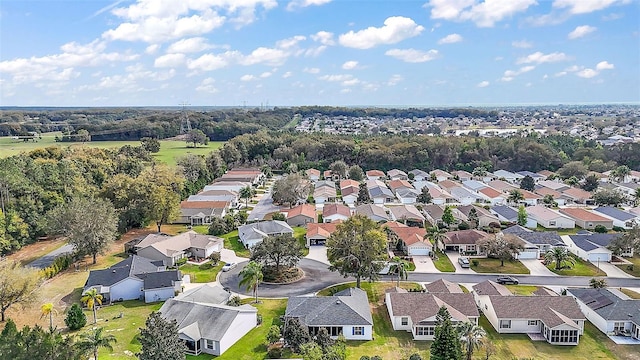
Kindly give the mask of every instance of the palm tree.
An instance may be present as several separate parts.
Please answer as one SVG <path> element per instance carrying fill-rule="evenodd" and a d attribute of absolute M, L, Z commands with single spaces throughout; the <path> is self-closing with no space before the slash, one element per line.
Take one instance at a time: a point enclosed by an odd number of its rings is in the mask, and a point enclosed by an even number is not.
<path fill-rule="evenodd" d="M 510 191 L 509 195 L 507 200 L 512 203 L 516 204 L 524 200 L 524 196 L 522 192 L 520 190 L 516 189 Z"/>
<path fill-rule="evenodd" d="M 53 314 L 58 312 L 54 309 L 54 307 L 53 303 L 46 303 L 41 306 L 41 317 L 49 316 L 49 328 L 50 332 L 53 332 L 54 328 L 53 327 Z"/>
<path fill-rule="evenodd" d="M 400 279 L 401 280 L 406 280 L 408 277 L 408 273 L 407 269 L 409 265 L 407 261 L 404 260 L 397 257 L 396 257 L 392 260 L 393 264 L 391 268 L 392 272 L 397 274 L 398 278 L 397 279 L 397 286 L 399 286 Z"/>
<path fill-rule="evenodd" d="M 97 322 L 97 310 L 96 306 L 102 304 L 103 297 L 95 287 L 89 290 L 81 297 L 81 301 L 86 304 L 88 308 L 93 310 L 94 324 L 98 323 Z"/>
<path fill-rule="evenodd" d="M 240 286 L 245 286 L 247 290 L 251 289 L 255 297 L 255 303 L 258 303 L 258 285 L 262 282 L 263 278 L 262 266 L 259 262 L 251 261 L 240 271 L 239 276 L 242 277 L 239 283 Z"/>
<path fill-rule="evenodd" d="M 483 343 L 486 336 L 486 332 L 481 326 L 474 324 L 470 322 L 465 322 L 457 326 L 458 332 L 460 336 L 460 340 L 466 353 L 466 359 L 471 360 L 474 350 L 479 348 Z"/>
<path fill-rule="evenodd" d="M 113 351 L 112 343 L 113 344 L 117 342 L 117 340 L 114 335 L 103 335 L 104 328 L 93 328 L 93 330 L 87 333 L 80 334 L 80 339 L 77 345 L 80 350 L 86 353 L 89 352 L 93 352 L 94 360 L 98 360 L 98 352 L 99 348 L 104 348 Z"/>
<path fill-rule="evenodd" d="M 544 258 L 547 263 L 554 262 L 555 260 L 555 270 L 559 270 L 562 269 L 562 263 L 566 262 L 572 265 L 575 265 L 575 260 L 569 251 L 564 247 L 554 247 L 549 250 L 544 254 Z"/>
<path fill-rule="evenodd" d="M 437 248 L 440 243 L 444 244 L 444 241 L 446 238 L 445 234 L 436 226 L 428 229 L 428 233 L 427 235 L 433 242 L 433 246 Z"/>
<path fill-rule="evenodd" d="M 253 197 L 255 193 L 254 189 L 250 186 L 247 186 L 240 189 L 240 197 L 245 199 L 245 207 L 248 207 L 248 199 L 252 198 Z"/>
<path fill-rule="evenodd" d="M 611 176 L 616 180 L 620 182 L 624 182 L 626 178 L 630 173 L 630 168 L 625 165 L 623 165 L 618 167 L 611 172 Z"/>
<path fill-rule="evenodd" d="M 591 288 L 597 289 L 600 288 L 605 288 L 607 287 L 607 283 L 605 279 L 603 278 L 591 278 L 589 282 Z"/>
<path fill-rule="evenodd" d="M 640 204 L 640 188 L 636 188 L 634 195 L 634 205 L 636 206 Z"/>

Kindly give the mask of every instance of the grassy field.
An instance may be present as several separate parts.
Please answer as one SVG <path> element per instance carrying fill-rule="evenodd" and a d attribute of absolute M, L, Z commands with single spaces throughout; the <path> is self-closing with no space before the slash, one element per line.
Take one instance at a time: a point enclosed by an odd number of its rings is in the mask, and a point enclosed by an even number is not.
<path fill-rule="evenodd" d="M 559 270 L 555 270 L 555 261 L 547 265 L 547 268 L 553 272 L 559 275 L 572 276 L 605 276 L 606 274 L 602 271 L 599 272 L 598 268 L 592 264 L 586 261 L 580 259 L 574 256 L 575 264 L 570 268 L 566 268 Z M 565 266 L 569 264 L 565 264 Z"/>
<path fill-rule="evenodd" d="M 212 282 L 216 281 L 216 276 L 221 270 L 225 262 L 219 261 L 215 266 L 209 269 L 201 269 L 200 266 L 202 265 L 185 264 L 180 267 L 180 271 L 184 274 L 190 275 L 191 281 L 193 283 L 205 283 Z"/>
<path fill-rule="evenodd" d="M 529 269 L 525 266 L 518 260 L 504 261 L 504 266 L 501 266 L 501 262 L 499 259 L 487 258 L 473 258 L 471 264 L 471 269 L 479 273 L 491 273 L 514 274 L 528 274 L 530 273 Z M 477 259 L 479 265 L 475 266 L 474 263 Z"/>
<path fill-rule="evenodd" d="M 117 148 L 126 145 L 136 146 L 140 145 L 140 141 L 99 141 L 84 143 L 65 143 L 55 142 L 55 137 L 62 134 L 58 133 L 44 133 L 38 142 L 26 142 L 13 139 L 10 137 L 0 137 L 0 157 L 6 157 L 40 148 L 51 146 L 66 147 L 80 147 L 84 146 L 98 148 Z M 225 142 L 210 142 L 205 146 L 201 145 L 196 148 L 188 148 L 186 142 L 181 141 L 160 140 L 161 147 L 159 152 L 153 155 L 158 161 L 173 166 L 176 164 L 176 159 L 187 154 L 194 154 L 205 155 L 212 151 L 221 147 Z"/>
<path fill-rule="evenodd" d="M 434 264 L 437 269 L 442 272 L 455 272 L 455 267 L 451 262 L 449 258 L 446 254 L 440 252 L 436 252 L 437 258 L 438 259 L 434 258 L 433 261 Z"/>
<path fill-rule="evenodd" d="M 629 264 L 621 265 L 615 265 L 619 268 L 625 272 L 631 275 L 638 277 L 640 277 L 640 256 L 636 255 L 630 258 L 624 258 L 627 260 L 631 262 L 632 262 L 632 266 L 628 265 Z"/>

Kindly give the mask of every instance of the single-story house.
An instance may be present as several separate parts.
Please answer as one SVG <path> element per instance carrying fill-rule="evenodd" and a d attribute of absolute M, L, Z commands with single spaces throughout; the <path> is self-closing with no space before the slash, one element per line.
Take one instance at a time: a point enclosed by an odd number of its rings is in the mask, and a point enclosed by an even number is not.
<path fill-rule="evenodd" d="M 448 232 L 444 234 L 443 243 L 439 243 L 438 246 L 441 251 L 449 250 L 452 251 L 456 251 L 462 254 L 479 255 L 483 252 L 479 245 L 480 242 L 488 237 L 495 236 L 475 229 L 470 229 L 468 230 L 461 230 Z"/>
<path fill-rule="evenodd" d="M 390 291 L 385 294 L 385 302 L 391 321 L 393 329 L 397 331 L 403 330 L 411 333 L 414 340 L 433 340 L 435 332 L 436 318 L 438 312 L 442 306 L 446 307 L 450 314 L 452 323 L 457 324 L 466 322 L 470 322 L 474 324 L 478 324 L 479 313 L 474 301 L 472 294 L 456 293 L 431 293 L 408 292 L 405 290 L 397 287 L 394 291 Z"/>
<path fill-rule="evenodd" d="M 524 198 L 522 202 L 529 206 L 534 206 L 538 204 L 543 198 L 543 196 L 541 196 L 533 192 L 521 189 L 519 191 L 521 192 Z"/>
<path fill-rule="evenodd" d="M 427 188 L 432 198 L 431 203 L 437 205 L 442 205 L 455 202 L 455 199 L 446 191 L 442 189 L 437 185 L 433 183 L 429 182 L 424 182 L 420 183 L 416 182 L 413 184 L 418 192 L 420 193 L 425 186 Z"/>
<path fill-rule="evenodd" d="M 469 218 L 469 213 L 470 215 L 472 209 L 475 209 L 478 218 L 478 222 L 477 226 L 481 227 L 485 227 L 492 223 L 500 224 L 500 221 L 497 216 L 496 216 L 489 211 L 482 207 L 471 205 L 465 205 L 463 206 L 459 206 L 458 209 L 460 211 L 464 214 Z"/>
<path fill-rule="evenodd" d="M 595 213 L 582 208 L 563 208 L 558 210 L 560 213 L 567 216 L 571 218 L 575 221 L 576 225 L 584 229 L 594 229 L 596 226 L 601 225 L 608 229 L 612 229 L 613 225 L 613 220 L 599 215 Z"/>
<path fill-rule="evenodd" d="M 389 203 L 395 201 L 395 196 L 387 186 L 383 182 L 374 180 L 368 180 L 366 184 L 369 195 L 374 204 L 382 204 Z"/>
<path fill-rule="evenodd" d="M 608 249 L 608 244 L 622 234 L 609 234 L 587 233 L 581 233 L 583 234 L 567 235 L 562 237 L 568 245 L 570 251 L 581 259 L 593 262 L 608 262 L 612 260 L 612 251 Z M 633 249 L 631 248 L 619 255 L 624 256 L 633 256 Z"/>
<path fill-rule="evenodd" d="M 395 193 L 399 188 L 415 189 L 409 181 L 405 180 L 395 179 L 397 180 L 392 180 L 388 182 L 388 187 L 389 187 L 391 191 Z"/>
<path fill-rule="evenodd" d="M 404 171 L 396 169 L 392 169 L 387 172 L 387 176 L 392 180 L 408 180 L 408 175 Z"/>
<path fill-rule="evenodd" d="M 162 234 L 151 234 L 147 236 L 135 246 L 135 251 L 137 255 L 144 257 L 148 259 L 164 261 L 168 266 L 174 266 L 177 261 L 183 258 L 191 258 L 202 259 L 207 258 L 215 252 L 220 252 L 223 247 L 223 239 L 210 235 L 201 235 L 192 230 L 174 236 L 170 236 Z"/>
<path fill-rule="evenodd" d="M 457 170 L 459 171 L 453 171 L 451 174 L 460 181 L 462 182 L 466 181 L 471 180 L 473 179 L 473 175 L 470 173 L 466 171 L 462 170 Z"/>
<path fill-rule="evenodd" d="M 432 245 L 428 239 L 424 239 L 427 234 L 426 229 L 419 227 L 393 226 L 389 225 L 388 227 L 391 232 L 398 241 L 396 248 L 402 251 L 409 256 L 421 256 L 430 255 L 432 252 Z"/>
<path fill-rule="evenodd" d="M 464 293 L 459 284 L 448 281 L 444 279 L 440 279 L 424 285 L 426 292 L 431 293 Z"/>
<path fill-rule="evenodd" d="M 559 181 L 551 180 L 544 180 L 537 183 L 539 184 L 537 185 L 542 186 L 548 188 L 555 191 L 561 192 L 570 188 L 570 186 Z"/>
<path fill-rule="evenodd" d="M 219 178 L 215 181 L 234 181 L 247 182 L 253 185 L 257 185 L 261 183 L 265 179 L 265 175 L 260 169 L 254 168 L 235 168 L 230 170 L 229 170 Z"/>
<path fill-rule="evenodd" d="M 413 174 L 413 180 L 416 181 L 421 181 L 428 180 L 431 178 L 429 173 L 419 169 L 414 169 L 409 172 L 409 174 Z"/>
<path fill-rule="evenodd" d="M 535 193 L 543 197 L 543 199 L 547 196 L 551 196 L 556 203 L 560 206 L 564 206 L 570 199 L 569 197 L 557 191 L 550 189 L 549 188 L 540 186 L 534 190 Z"/>
<path fill-rule="evenodd" d="M 137 255 L 133 255 L 106 269 L 98 270 L 91 270 L 83 288 L 83 294 L 94 287 L 103 297 L 103 303 L 127 300 L 143 300 L 147 302 L 163 301 L 175 296 L 176 292 L 182 291 L 182 276 L 179 270 L 166 270 L 165 263 L 160 260 L 151 260 Z"/>
<path fill-rule="evenodd" d="M 570 229 L 575 227 L 575 221 L 572 219 L 555 211 L 540 205 L 534 206 L 526 207 L 526 211 L 529 217 L 536 221 L 540 226 L 547 228 L 566 228 Z"/>
<path fill-rule="evenodd" d="M 413 204 L 417 202 L 417 199 L 420 194 L 419 192 L 414 189 L 406 188 L 400 188 L 394 192 L 397 198 L 401 204 Z"/>
<path fill-rule="evenodd" d="M 487 183 L 489 186 L 493 188 L 506 194 L 508 194 L 511 190 L 518 189 L 520 189 L 519 188 L 505 181 L 501 180 L 492 180 Z"/>
<path fill-rule="evenodd" d="M 359 187 L 350 186 L 346 186 L 348 187 L 341 188 L 341 192 L 342 200 L 345 204 L 349 205 L 353 205 L 357 203 L 359 195 Z"/>
<path fill-rule="evenodd" d="M 476 293 L 476 285 L 474 289 L 474 297 L 481 310 L 491 324 L 498 333 L 510 333 L 537 334 L 549 343 L 555 345 L 578 345 L 579 337 L 583 334 L 585 318 L 581 311 L 579 306 L 574 298 L 569 296 L 536 295 L 532 296 L 515 296 L 509 295 Z"/>
<path fill-rule="evenodd" d="M 338 203 L 333 203 L 331 204 L 325 204 L 323 208 L 323 222 L 327 223 L 337 221 L 346 221 L 351 215 L 351 211 L 348 206 Z"/>
<path fill-rule="evenodd" d="M 309 333 L 313 336 L 318 333 L 319 329 L 324 327 L 334 340 L 341 334 L 348 340 L 373 340 L 373 320 L 366 292 L 358 288 L 349 288 L 330 296 L 297 296 L 289 297 L 284 317 L 285 325 L 288 319 L 297 318 L 301 324 L 309 329 Z"/>
<path fill-rule="evenodd" d="M 517 223 L 518 217 L 518 210 L 508 206 L 504 205 L 494 206 L 494 207 L 490 208 L 490 212 L 496 215 L 501 222 L 506 222 Z M 527 218 L 527 222 L 525 227 L 535 229 L 537 226 L 537 221 L 528 217 Z"/>
<path fill-rule="evenodd" d="M 473 180 L 469 179 L 465 180 L 460 179 L 459 181 L 461 181 L 463 186 L 464 187 L 472 191 L 476 192 L 481 189 L 488 187 L 485 183 L 479 181 Z"/>
<path fill-rule="evenodd" d="M 444 180 L 437 183 L 438 187 L 447 191 L 450 193 L 452 189 L 457 188 L 462 188 L 462 184 L 458 182 L 451 180 Z"/>
<path fill-rule="evenodd" d="M 494 176 L 495 176 L 499 179 L 503 179 L 508 182 L 513 183 L 519 182 L 525 176 L 519 175 L 521 174 L 514 173 L 504 170 L 498 170 L 493 172 Z"/>
<path fill-rule="evenodd" d="M 591 193 L 582 189 L 578 188 L 571 187 L 571 188 L 562 191 L 563 195 L 569 198 L 570 201 L 577 204 L 583 204 L 590 205 L 594 203 L 594 201 Z"/>
<path fill-rule="evenodd" d="M 443 224 L 442 217 L 444 213 L 445 206 L 441 205 L 432 204 L 428 204 L 423 206 L 423 212 L 427 221 L 433 226 L 437 226 Z M 454 223 L 450 226 L 456 226 L 462 222 L 467 222 L 468 218 L 461 211 L 454 207 L 451 207 L 452 214 L 454 218 Z"/>
<path fill-rule="evenodd" d="M 483 200 L 483 196 L 479 195 L 477 192 L 467 189 L 463 187 L 454 187 L 449 190 L 454 199 L 456 199 L 460 204 L 465 205 L 469 205 L 475 203 L 481 202 Z"/>
<path fill-rule="evenodd" d="M 223 218 L 227 213 L 230 206 L 230 202 L 224 201 L 195 201 L 185 200 L 180 203 L 180 215 L 174 223 L 183 224 L 189 224 L 193 226 L 200 225 L 211 225 L 213 218 Z"/>
<path fill-rule="evenodd" d="M 385 174 L 383 171 L 379 170 L 370 170 L 366 171 L 366 176 L 367 180 L 379 180 L 384 179 L 386 175 Z"/>
<path fill-rule="evenodd" d="M 316 204 L 323 204 L 326 202 L 335 202 L 337 198 L 337 192 L 335 187 L 327 186 L 316 186 L 313 192 L 313 197 Z M 319 181 L 316 185 L 320 183 Z"/>
<path fill-rule="evenodd" d="M 308 225 L 307 224 L 316 222 L 317 217 L 316 213 L 316 209 L 314 205 L 308 204 L 301 204 L 287 211 L 287 218 L 286 223 L 293 227 L 300 226 L 304 227 Z"/>
<path fill-rule="evenodd" d="M 252 183 L 248 182 L 230 181 L 217 181 L 212 184 L 206 185 L 201 192 L 205 192 L 213 190 L 223 190 L 235 192 L 239 194 L 242 188 L 244 188 L 248 186 L 252 186 Z"/>
<path fill-rule="evenodd" d="M 306 247 L 317 245 L 325 245 L 326 241 L 335 230 L 340 221 L 329 223 L 312 223 L 308 225 L 306 235 Z"/>
<path fill-rule="evenodd" d="M 627 336 L 640 341 L 640 300 L 634 299 L 623 299 L 608 289 L 578 289 L 568 288 L 567 294 L 575 297 L 580 308 L 587 319 L 602 332 L 607 335 L 620 336 Z"/>
<path fill-rule="evenodd" d="M 272 220 L 270 221 L 264 221 L 243 225 L 238 228 L 239 239 L 245 247 L 250 248 L 261 242 L 265 238 L 269 236 L 274 236 L 286 234 L 290 234 L 293 235 L 293 230 L 286 222 L 277 220 Z"/>
<path fill-rule="evenodd" d="M 453 175 L 445 171 L 438 169 L 436 169 L 432 171 L 431 170 L 430 175 L 431 179 L 435 179 L 437 182 L 441 182 L 449 179 L 453 179 L 454 177 Z"/>
<path fill-rule="evenodd" d="M 257 325 L 257 309 L 247 304 L 236 307 L 212 303 L 200 302 L 194 302 L 187 300 L 170 299 L 162 305 L 159 311 L 162 317 L 168 320 L 177 322 L 179 338 L 185 342 L 186 348 L 185 352 L 190 355 L 197 355 L 204 353 L 218 356 L 222 354 Z"/>
<path fill-rule="evenodd" d="M 546 177 L 540 174 L 529 171 L 518 171 L 516 173 L 524 177 L 529 176 L 533 178 L 535 184 L 536 183 L 537 183 L 546 179 Z"/>
<path fill-rule="evenodd" d="M 383 207 L 378 205 L 372 204 L 365 204 L 358 206 L 355 210 L 355 214 L 357 214 L 365 216 L 376 222 L 384 222 L 390 220 L 389 216 Z"/>
<path fill-rule="evenodd" d="M 392 220 L 397 221 L 404 222 L 408 225 L 414 225 L 424 227 L 425 217 L 415 206 L 411 205 L 400 205 L 398 206 L 393 206 L 389 207 L 390 212 L 391 214 Z"/>
<path fill-rule="evenodd" d="M 597 207 L 593 211 L 609 219 L 613 220 L 613 225 L 619 227 L 626 229 L 630 229 L 636 224 L 640 224 L 640 216 L 614 207 Z"/>
<path fill-rule="evenodd" d="M 239 193 L 234 191 L 228 190 L 210 190 L 208 191 L 204 191 L 194 195 L 188 197 L 187 201 L 220 201 L 229 202 L 229 208 L 237 208 L 240 199 L 239 197 Z"/>
<path fill-rule="evenodd" d="M 485 187 L 478 190 L 478 194 L 486 201 L 487 201 L 492 205 L 502 205 L 507 203 L 508 196 L 501 192 L 497 190 L 490 187 Z"/>
<path fill-rule="evenodd" d="M 320 170 L 314 169 L 315 168 L 310 168 L 305 171 L 306 174 L 309 179 L 310 180 L 314 182 L 320 180 L 320 176 L 321 174 Z"/>
<path fill-rule="evenodd" d="M 503 230 L 502 234 L 510 234 L 515 236 L 524 242 L 524 247 L 525 249 L 518 254 L 518 259 L 538 259 L 544 256 L 545 253 L 555 247 L 563 247 L 567 246 L 558 233 L 554 231 L 532 231 L 518 225 L 515 225 Z"/>
<path fill-rule="evenodd" d="M 176 300 L 179 300 L 193 302 L 201 302 L 225 305 L 231 297 L 231 293 L 223 288 L 219 283 L 207 283 L 183 292 L 175 297 Z"/>

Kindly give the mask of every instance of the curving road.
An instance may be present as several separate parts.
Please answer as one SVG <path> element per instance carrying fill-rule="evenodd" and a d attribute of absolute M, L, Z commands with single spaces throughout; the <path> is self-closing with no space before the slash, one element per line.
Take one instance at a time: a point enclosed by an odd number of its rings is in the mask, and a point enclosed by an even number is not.
<path fill-rule="evenodd" d="M 260 284 L 258 292 L 260 297 L 271 298 L 281 298 L 311 294 L 335 284 L 355 280 L 353 277 L 345 278 L 337 273 L 329 271 L 327 265 L 315 260 L 304 258 L 299 262 L 299 266 L 305 273 L 304 279 L 294 283 L 284 285 Z M 457 283 L 477 283 L 487 280 L 495 280 L 498 274 L 467 274 L 445 273 L 418 273 L 410 272 L 407 281 L 420 282 L 431 282 L 442 278 Z M 515 275 L 522 284 L 546 286 L 557 286 L 588 287 L 591 277 L 562 276 Z M 247 262 L 243 262 L 229 272 L 220 273 L 219 280 L 222 286 L 228 287 L 233 292 L 251 296 L 251 292 L 239 287 L 240 279 L 238 275 Z M 609 287 L 621 287 L 640 288 L 640 278 L 619 278 L 605 277 Z M 382 276 L 381 280 L 392 281 L 396 279 L 392 276 Z"/>

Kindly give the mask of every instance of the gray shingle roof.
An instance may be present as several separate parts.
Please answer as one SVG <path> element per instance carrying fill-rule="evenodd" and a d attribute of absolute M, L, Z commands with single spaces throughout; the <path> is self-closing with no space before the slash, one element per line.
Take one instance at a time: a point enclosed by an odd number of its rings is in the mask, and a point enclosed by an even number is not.
<path fill-rule="evenodd" d="M 569 292 L 592 309 L 603 318 L 606 320 L 621 321 L 632 321 L 640 326 L 640 300 L 625 300 L 621 299 L 607 289 L 570 289 Z"/>
<path fill-rule="evenodd" d="M 518 216 L 518 211 L 508 206 L 495 206 L 490 209 L 499 215 L 503 217 L 509 221 L 516 221 Z"/>
<path fill-rule="evenodd" d="M 158 271 L 158 263 L 136 255 L 134 255 L 114 265 L 107 269 L 97 270 L 91 270 L 88 278 L 85 284 L 85 288 L 99 285 L 104 286 L 111 286 L 129 277 L 147 273 L 154 273 Z"/>
<path fill-rule="evenodd" d="M 593 210 L 597 212 L 608 216 L 615 219 L 622 221 L 627 221 L 636 218 L 637 216 L 633 214 L 629 213 L 613 207 L 599 207 Z"/>
<path fill-rule="evenodd" d="M 392 307 L 394 316 L 406 316 L 411 317 L 413 325 L 424 324 L 429 324 L 433 323 L 440 308 L 444 306 L 448 309 L 453 319 L 462 322 L 469 321 L 468 317 L 479 317 L 479 313 L 472 294 L 426 293 L 418 293 L 410 292 L 406 293 L 397 292 L 393 293 L 389 293 L 390 304 L 386 305 Z"/>
<path fill-rule="evenodd" d="M 475 293 L 479 295 L 498 295 L 509 296 L 513 294 L 503 285 L 497 283 L 490 280 L 486 280 L 473 286 L 472 288 Z"/>
<path fill-rule="evenodd" d="M 606 247 L 615 239 L 621 236 L 623 234 L 610 234 L 588 233 L 584 233 L 586 234 L 572 235 L 569 236 L 574 243 L 583 250 L 588 251 L 592 250 L 598 247 Z"/>
<path fill-rule="evenodd" d="M 489 296 L 498 319 L 537 319 L 541 320 L 549 327 L 554 327 L 563 324 L 578 327 L 572 320 L 585 319 L 575 299 L 570 296 Z"/>
<path fill-rule="evenodd" d="M 216 283 L 212 285 L 208 284 L 186 291 L 183 293 L 178 295 L 176 299 L 193 302 L 209 303 L 214 304 L 225 304 L 230 297 L 230 293 L 224 290 L 222 286 Z"/>
<path fill-rule="evenodd" d="M 518 225 L 507 228 L 501 232 L 508 234 L 512 234 L 531 244 L 538 245 L 566 246 L 557 232 L 553 231 L 543 231 L 541 232 L 528 230 Z"/>
<path fill-rule="evenodd" d="M 425 285 L 425 288 L 428 293 L 463 293 L 463 292 L 459 285 L 443 279 L 438 280 Z"/>
<path fill-rule="evenodd" d="M 373 321 L 366 293 L 360 289 L 350 288 L 329 297 L 315 296 L 311 297 L 299 296 L 289 298 L 284 316 L 299 318 L 302 323 L 307 326 L 331 326 L 354 325 L 373 325 Z"/>

